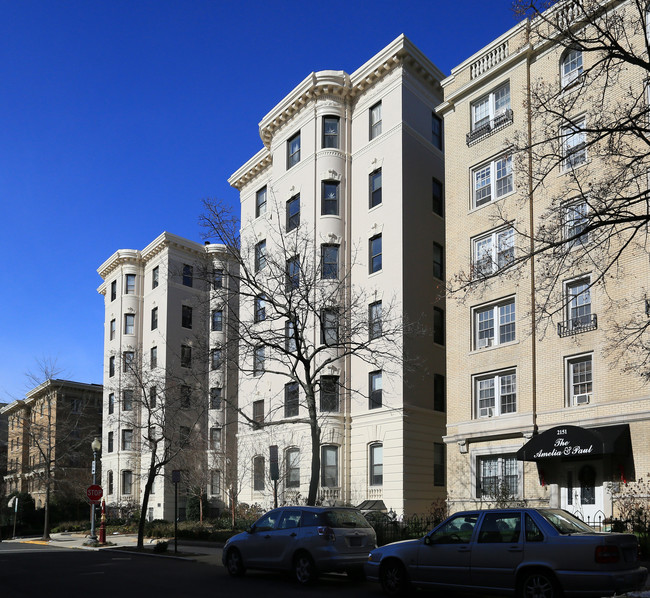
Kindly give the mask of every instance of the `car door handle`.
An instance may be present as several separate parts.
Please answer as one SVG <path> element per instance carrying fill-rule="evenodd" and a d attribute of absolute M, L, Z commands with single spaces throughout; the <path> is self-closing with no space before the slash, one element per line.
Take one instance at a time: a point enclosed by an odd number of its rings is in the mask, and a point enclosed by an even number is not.
<path fill-rule="evenodd" d="M 512 546 L 507 550 L 510 552 L 522 552 L 522 548 L 519 546 Z"/>
<path fill-rule="evenodd" d="M 294 532 L 290 534 L 290 537 L 295 537 L 298 535 Z"/>
<path fill-rule="evenodd" d="M 470 550 L 469 546 L 463 546 L 458 548 L 458 552 L 470 552 Z"/>
<path fill-rule="evenodd" d="M 270 534 L 268 534 L 264 536 L 264 539 L 269 539 L 271 537 Z"/>

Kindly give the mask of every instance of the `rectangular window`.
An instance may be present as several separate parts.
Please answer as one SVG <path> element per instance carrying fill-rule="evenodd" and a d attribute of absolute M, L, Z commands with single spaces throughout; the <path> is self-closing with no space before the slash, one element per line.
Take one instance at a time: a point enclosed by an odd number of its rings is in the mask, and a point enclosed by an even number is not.
<path fill-rule="evenodd" d="M 266 295 L 260 295 L 255 298 L 254 303 L 254 322 L 260 322 L 266 320 Z"/>
<path fill-rule="evenodd" d="M 181 360 L 180 358 L 181 367 L 190 368 L 192 364 L 192 348 L 187 345 L 181 345 Z"/>
<path fill-rule="evenodd" d="M 589 243 L 589 233 L 584 231 L 589 223 L 588 212 L 588 203 L 583 199 L 565 206 L 565 236 L 568 247 L 575 247 Z"/>
<path fill-rule="evenodd" d="M 108 433 L 108 447 L 107 452 L 111 453 L 114 449 L 114 431 L 113 433 L 112 431 Z"/>
<path fill-rule="evenodd" d="M 135 285 L 136 275 L 134 274 L 126 274 L 125 279 L 125 294 L 135 294 Z"/>
<path fill-rule="evenodd" d="M 382 270 L 382 235 L 380 234 L 373 237 L 369 240 L 369 271 L 371 274 Z"/>
<path fill-rule="evenodd" d="M 262 240 L 255 245 L 255 272 L 262 270 L 266 265 L 266 240 Z"/>
<path fill-rule="evenodd" d="M 113 414 L 114 412 L 115 397 L 114 393 L 110 393 L 108 396 L 108 414 Z"/>
<path fill-rule="evenodd" d="M 442 151 L 443 147 L 443 121 L 434 113 L 432 113 L 432 142 L 435 147 Z"/>
<path fill-rule="evenodd" d="M 369 140 L 375 139 L 377 137 L 382 133 L 382 104 L 380 101 L 369 109 Z"/>
<path fill-rule="evenodd" d="M 369 485 L 374 486 L 379 486 L 383 485 L 383 444 L 381 443 L 370 444 L 369 451 Z"/>
<path fill-rule="evenodd" d="M 115 373 L 115 356 L 110 356 L 109 359 L 109 377 L 113 377 Z"/>
<path fill-rule="evenodd" d="M 435 306 L 433 309 L 433 337 L 434 343 L 441 345 L 445 345 L 445 325 L 444 310 Z"/>
<path fill-rule="evenodd" d="M 258 217 L 266 213 L 267 205 L 267 187 L 265 186 L 257 191 L 256 194 L 255 214 L 257 218 Z"/>
<path fill-rule="evenodd" d="M 321 247 L 321 279 L 338 279 L 339 246 L 334 244 L 323 244 Z"/>
<path fill-rule="evenodd" d="M 185 426 L 180 426 L 179 429 L 179 443 L 181 446 L 185 445 L 189 443 L 191 431 L 189 427 Z"/>
<path fill-rule="evenodd" d="M 133 429 L 122 429 L 122 450 L 133 450 Z"/>
<path fill-rule="evenodd" d="M 184 286 L 193 287 L 193 266 L 188 264 L 184 264 L 182 272 L 182 283 Z"/>
<path fill-rule="evenodd" d="M 575 406 L 587 404 L 591 402 L 593 386 L 592 355 L 586 355 L 567 360 L 567 372 L 568 400 L 569 406 Z"/>
<path fill-rule="evenodd" d="M 192 313 L 193 311 L 191 306 L 182 305 L 182 324 L 181 324 L 183 328 L 192 329 Z"/>
<path fill-rule="evenodd" d="M 339 340 L 339 318 L 337 309 L 329 308 L 321 310 L 321 343 L 330 346 L 334 346 L 338 344 Z"/>
<path fill-rule="evenodd" d="M 444 250 L 442 246 L 434 241 L 433 246 L 433 276 L 440 280 L 444 280 Z"/>
<path fill-rule="evenodd" d="M 517 408 L 516 377 L 516 372 L 513 370 L 508 370 L 487 375 L 476 376 L 474 380 L 476 416 L 480 418 L 498 416 L 516 412 Z"/>
<path fill-rule="evenodd" d="M 508 228 L 492 232 L 473 241 L 473 267 L 474 277 L 488 276 L 500 270 L 505 268 L 513 262 L 514 258 L 514 228 Z"/>
<path fill-rule="evenodd" d="M 192 401 L 192 391 L 191 387 L 183 384 L 180 388 L 180 405 L 181 409 L 189 409 L 191 405 Z"/>
<path fill-rule="evenodd" d="M 108 489 L 107 493 L 111 496 L 114 492 L 113 471 L 108 470 L 107 475 L 107 483 Z"/>
<path fill-rule="evenodd" d="M 132 351 L 123 352 L 123 372 L 131 372 L 135 366 L 135 353 Z"/>
<path fill-rule="evenodd" d="M 445 451 L 445 445 L 442 443 L 434 443 L 433 452 L 433 462 L 434 460 L 433 470 L 434 486 L 445 486 L 445 481 L 446 460 Z"/>
<path fill-rule="evenodd" d="M 296 488 L 300 487 L 300 456 L 299 449 L 287 449 L 286 456 L 286 479 L 285 486 L 288 488 Z"/>
<path fill-rule="evenodd" d="M 382 379 L 382 371 L 374 371 L 369 374 L 369 409 L 374 409 L 382 407 L 383 402 L 382 391 L 383 386 Z"/>
<path fill-rule="evenodd" d="M 258 346 L 254 348 L 253 363 L 253 375 L 258 376 L 262 374 L 265 370 L 265 350 L 264 346 Z"/>
<path fill-rule="evenodd" d="M 224 284 L 224 271 L 222 268 L 218 268 L 213 271 L 213 289 L 217 290 L 223 288 Z"/>
<path fill-rule="evenodd" d="M 122 397 L 122 411 L 133 411 L 133 390 L 124 390 Z"/>
<path fill-rule="evenodd" d="M 288 352 L 294 352 L 297 350 L 296 333 L 295 327 L 293 323 L 288 320 L 285 324 L 285 350 Z"/>
<path fill-rule="evenodd" d="M 477 498 L 487 497 L 501 497 L 503 496 L 518 497 L 518 469 L 516 455 L 501 455 L 497 456 L 481 457 L 477 459 L 477 486 L 476 490 Z"/>
<path fill-rule="evenodd" d="M 444 216 L 444 201 L 443 186 L 442 182 L 435 178 L 432 178 L 432 209 L 434 213 L 440 216 Z"/>
<path fill-rule="evenodd" d="M 340 185 L 338 181 L 322 181 L 321 198 L 321 215 L 339 215 L 339 191 Z"/>
<path fill-rule="evenodd" d="M 590 279 L 588 277 L 569 282 L 565 284 L 566 292 L 567 317 L 569 328 L 572 330 L 583 328 L 591 324 L 592 316 L 590 286 Z"/>
<path fill-rule="evenodd" d="M 149 407 L 151 408 L 155 408 L 157 404 L 157 387 L 155 386 L 151 386 L 149 390 Z"/>
<path fill-rule="evenodd" d="M 370 304 L 368 312 L 369 312 L 368 320 L 369 324 L 369 341 L 378 338 L 382 335 L 382 301 L 377 301 Z"/>
<path fill-rule="evenodd" d="M 509 81 L 471 104 L 472 126 L 472 131 L 479 129 L 485 128 L 487 132 L 494 126 L 499 125 L 499 120 L 505 117 L 510 107 L 510 94 Z"/>
<path fill-rule="evenodd" d="M 299 416 L 299 386 L 297 382 L 292 382 L 285 385 L 284 418 Z"/>
<path fill-rule="evenodd" d="M 334 446 L 321 446 L 321 487 L 338 487 L 338 447 Z"/>
<path fill-rule="evenodd" d="M 299 256 L 295 256 L 286 261 L 286 289 L 288 292 L 299 287 L 300 283 L 300 260 Z"/>
<path fill-rule="evenodd" d="M 322 121 L 323 125 L 323 133 L 322 148 L 339 148 L 339 129 L 340 121 L 339 117 L 331 116 L 325 116 Z"/>
<path fill-rule="evenodd" d="M 157 266 L 153 268 L 152 273 L 152 289 L 154 289 L 158 287 L 159 283 L 159 266 Z"/>
<path fill-rule="evenodd" d="M 515 312 L 515 298 L 511 298 L 485 307 L 477 308 L 473 311 L 474 338 L 474 349 L 480 349 L 511 342 L 515 340 L 516 325 Z"/>
<path fill-rule="evenodd" d="M 111 301 L 114 301 L 116 299 L 117 291 L 117 280 L 116 282 L 115 280 L 111 282 L 111 286 L 110 297 Z"/>
<path fill-rule="evenodd" d="M 264 400 L 253 401 L 253 422 L 260 424 L 264 422 Z"/>
<path fill-rule="evenodd" d="M 151 330 L 153 330 L 157 329 L 158 325 L 158 307 L 155 307 L 151 309 Z"/>
<path fill-rule="evenodd" d="M 561 61 L 561 85 L 563 89 L 569 86 L 578 80 L 583 71 L 583 61 L 582 50 L 575 48 L 566 51 Z"/>
<path fill-rule="evenodd" d="M 434 390 L 433 406 L 434 410 L 442 412 L 446 412 L 446 385 L 445 376 L 441 374 L 434 374 L 434 385 L 433 392 Z"/>
<path fill-rule="evenodd" d="M 301 158 L 301 144 L 300 131 L 287 140 L 287 169 L 291 168 L 299 162 Z"/>
<path fill-rule="evenodd" d="M 223 328 L 223 310 L 213 310 L 211 316 L 211 325 L 212 331 L 217 331 L 221 332 Z"/>
<path fill-rule="evenodd" d="M 492 161 L 472 170 L 473 192 L 473 207 L 479 207 L 498 199 L 512 192 L 513 188 L 512 157 L 508 156 L 502 156 Z"/>
<path fill-rule="evenodd" d="M 369 207 L 373 208 L 382 203 L 382 169 L 380 168 L 371 173 L 369 176 Z"/>
<path fill-rule="evenodd" d="M 113 319 L 110 321 L 109 328 L 109 340 L 113 340 L 115 339 L 116 331 L 116 321 L 117 320 Z"/>
<path fill-rule="evenodd" d="M 221 450 L 222 434 L 222 428 L 218 427 L 213 427 L 210 431 L 210 446 L 211 450 Z"/>
<path fill-rule="evenodd" d="M 122 495 L 132 495 L 133 475 L 132 471 L 128 470 L 124 470 L 122 473 Z"/>
<path fill-rule="evenodd" d="M 259 492 L 263 491 L 265 486 L 264 482 L 265 478 L 265 462 L 264 457 L 260 456 L 253 457 L 253 490 Z"/>
<path fill-rule="evenodd" d="M 210 355 L 211 365 L 211 369 L 214 370 L 221 368 L 222 364 L 222 352 L 220 348 L 213 348 Z"/>
<path fill-rule="evenodd" d="M 322 376 L 320 380 L 320 412 L 339 412 L 339 380 L 338 376 Z"/>
<path fill-rule="evenodd" d="M 222 388 L 218 387 L 210 387 L 210 409 L 221 409 L 222 405 Z"/>
<path fill-rule="evenodd" d="M 300 195 L 298 194 L 288 200 L 286 204 L 286 232 L 296 229 L 300 224 Z"/>
<path fill-rule="evenodd" d="M 563 170 L 569 170 L 587 162 L 586 132 L 585 129 L 586 124 L 586 120 L 583 116 L 574 123 L 571 123 L 561 129 L 563 164 Z"/>
<path fill-rule="evenodd" d="M 157 347 L 155 346 L 150 349 L 150 368 L 153 369 L 157 367 Z"/>
<path fill-rule="evenodd" d="M 210 485 L 211 495 L 215 496 L 219 496 L 221 493 L 221 472 L 216 470 L 212 470 L 210 476 Z"/>

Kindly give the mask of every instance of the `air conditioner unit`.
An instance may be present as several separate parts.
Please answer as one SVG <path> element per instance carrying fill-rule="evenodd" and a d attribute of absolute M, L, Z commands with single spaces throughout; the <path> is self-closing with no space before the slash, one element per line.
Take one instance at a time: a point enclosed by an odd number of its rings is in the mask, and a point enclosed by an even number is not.
<path fill-rule="evenodd" d="M 495 119 L 497 119 L 502 116 L 505 115 L 508 109 L 506 106 L 504 106 L 496 110 L 494 115 Z"/>
<path fill-rule="evenodd" d="M 478 347 L 479 349 L 488 347 L 492 346 L 493 342 L 493 337 L 483 337 L 485 338 L 480 338 L 478 341 Z"/>
<path fill-rule="evenodd" d="M 494 413 L 494 409 L 492 408 L 481 408 L 480 410 L 479 417 L 493 417 Z"/>
<path fill-rule="evenodd" d="M 590 401 L 590 395 L 588 394 L 581 394 L 579 395 L 575 395 L 574 397 L 574 401 L 576 405 L 588 404 Z"/>

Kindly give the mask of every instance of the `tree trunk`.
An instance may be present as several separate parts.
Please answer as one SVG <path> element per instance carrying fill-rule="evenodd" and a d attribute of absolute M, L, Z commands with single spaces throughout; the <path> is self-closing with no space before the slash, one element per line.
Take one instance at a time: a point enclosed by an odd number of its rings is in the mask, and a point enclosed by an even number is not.
<path fill-rule="evenodd" d="M 143 498 L 138 526 L 137 548 L 143 548 L 144 530 L 151 488 L 157 472 L 155 460 L 156 448 L 152 449 L 150 465 Z"/>
<path fill-rule="evenodd" d="M 50 509 L 50 481 L 51 475 L 49 463 L 48 464 L 46 474 L 46 494 L 44 504 L 44 526 L 42 539 L 46 541 L 50 539 L 50 517 L 49 513 Z"/>

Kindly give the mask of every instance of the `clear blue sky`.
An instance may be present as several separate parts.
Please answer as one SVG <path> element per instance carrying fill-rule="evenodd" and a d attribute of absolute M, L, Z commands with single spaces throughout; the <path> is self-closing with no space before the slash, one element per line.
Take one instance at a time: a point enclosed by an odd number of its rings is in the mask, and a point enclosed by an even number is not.
<path fill-rule="evenodd" d="M 403 32 L 445 73 L 516 24 L 509 0 L 328 1 L 315 3 L 295 2 L 187 0 L 0 0 L 0 376 L 0 403 L 20 398 L 31 387 L 25 373 L 36 369 L 36 360 L 55 360 L 64 377 L 83 382 L 102 383 L 103 298 L 95 292 L 101 281 L 95 269 L 118 248 L 141 249 L 164 230 L 200 242 L 198 220 L 202 198 L 217 197 L 238 203 L 238 193 L 227 185 L 227 178 L 262 147 L 257 125 L 263 116 L 310 72 L 326 69 L 353 71 Z"/>

